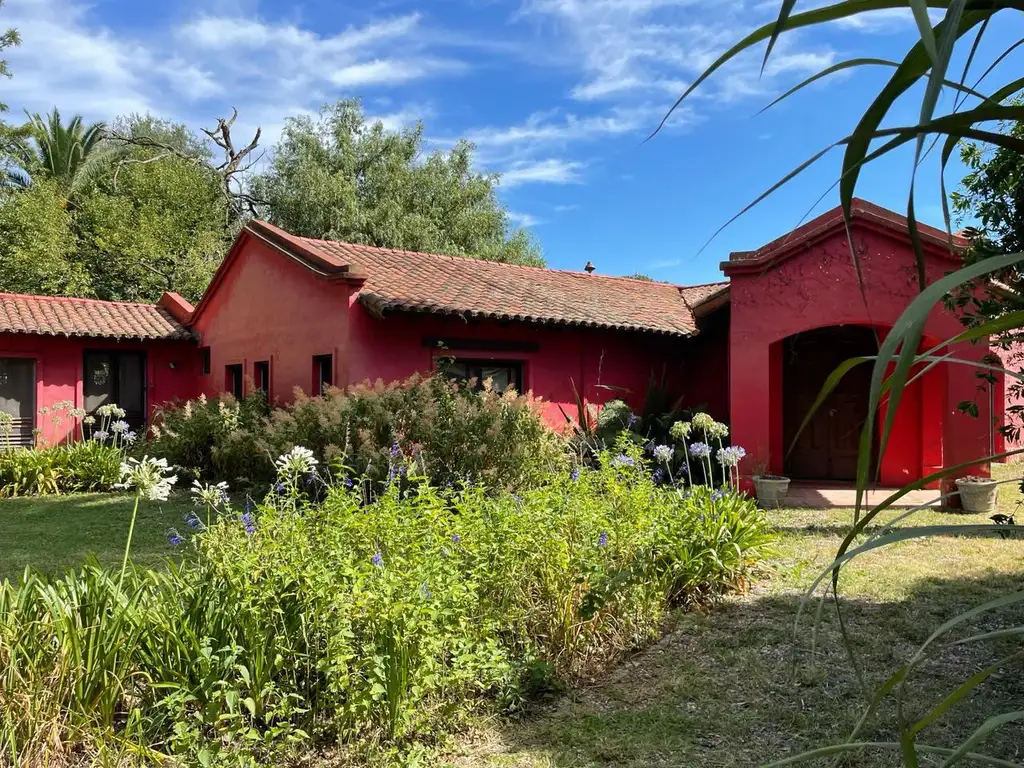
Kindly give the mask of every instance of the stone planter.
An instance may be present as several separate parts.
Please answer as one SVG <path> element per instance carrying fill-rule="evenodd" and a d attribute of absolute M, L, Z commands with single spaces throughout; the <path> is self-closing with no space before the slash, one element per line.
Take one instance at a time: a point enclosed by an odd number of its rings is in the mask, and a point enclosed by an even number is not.
<path fill-rule="evenodd" d="M 753 481 L 759 506 L 764 507 L 779 507 L 786 497 L 790 482 L 789 478 L 778 476 L 770 475 L 766 476 L 754 476 Z"/>
<path fill-rule="evenodd" d="M 965 512 L 989 514 L 995 512 L 996 507 L 997 489 L 997 482 L 989 478 L 969 476 L 968 477 L 958 478 L 956 482 L 963 508 Z"/>

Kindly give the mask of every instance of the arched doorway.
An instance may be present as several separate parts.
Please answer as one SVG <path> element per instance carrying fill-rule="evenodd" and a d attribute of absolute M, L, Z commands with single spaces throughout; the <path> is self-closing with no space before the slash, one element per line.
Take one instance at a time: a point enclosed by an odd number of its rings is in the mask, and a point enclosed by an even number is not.
<path fill-rule="evenodd" d="M 844 361 L 852 357 L 878 354 L 878 344 L 875 330 L 862 326 L 831 326 L 796 334 L 782 341 L 783 429 L 785 454 L 784 471 L 791 478 L 853 482 L 856 478 L 860 434 L 867 418 L 872 364 L 866 363 L 849 370 L 801 432 L 800 427 L 830 374 Z"/>

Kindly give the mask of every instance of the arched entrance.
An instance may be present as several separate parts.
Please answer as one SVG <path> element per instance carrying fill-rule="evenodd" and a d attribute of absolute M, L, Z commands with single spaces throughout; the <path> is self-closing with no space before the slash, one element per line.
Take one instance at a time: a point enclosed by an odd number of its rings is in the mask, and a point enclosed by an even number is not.
<path fill-rule="evenodd" d="M 850 370 L 813 415 L 801 432 L 800 427 L 830 374 L 844 361 L 852 357 L 878 354 L 877 333 L 870 327 L 849 325 L 824 327 L 793 335 L 782 340 L 782 395 L 783 405 L 784 471 L 790 478 L 815 480 L 852 481 L 856 479 L 860 434 L 867 418 L 872 364 L 865 363 Z"/>

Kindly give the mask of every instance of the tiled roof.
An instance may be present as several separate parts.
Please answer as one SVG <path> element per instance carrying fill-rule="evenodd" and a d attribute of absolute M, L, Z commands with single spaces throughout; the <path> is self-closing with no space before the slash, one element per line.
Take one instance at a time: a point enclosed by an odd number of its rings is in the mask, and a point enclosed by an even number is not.
<path fill-rule="evenodd" d="M 248 228 L 304 261 L 310 268 L 328 275 L 356 277 L 364 281 L 358 299 L 377 315 L 400 310 L 589 327 L 644 331 L 673 335 L 691 335 L 697 330 L 691 307 L 719 291 L 724 283 L 686 288 L 666 283 L 505 264 L 472 259 L 296 237 L 263 222 L 250 222 Z"/>
<path fill-rule="evenodd" d="M 844 225 L 843 207 L 837 206 L 754 251 L 740 251 L 731 253 L 728 261 L 722 263 L 721 268 L 728 274 L 736 271 L 767 267 L 782 258 L 818 241 Z M 874 226 L 891 230 L 909 239 L 908 221 L 905 216 L 860 198 L 853 198 L 851 205 L 851 218 Z M 970 241 L 955 232 L 951 239 L 944 230 L 918 222 L 917 227 L 923 244 L 934 253 L 956 260 L 955 251 L 966 247 Z"/>
<path fill-rule="evenodd" d="M 174 318 L 166 309 L 150 304 L 104 301 L 88 299 L 0 293 L 0 333 L 7 332 L 43 335 L 112 338 L 183 340 L 192 338 L 191 332 Z"/>

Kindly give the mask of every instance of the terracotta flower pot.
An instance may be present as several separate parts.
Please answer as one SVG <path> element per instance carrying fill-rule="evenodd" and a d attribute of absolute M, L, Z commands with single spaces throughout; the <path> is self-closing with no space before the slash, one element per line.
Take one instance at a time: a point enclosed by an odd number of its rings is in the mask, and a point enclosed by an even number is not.
<path fill-rule="evenodd" d="M 790 478 L 768 475 L 770 476 L 757 476 L 753 477 L 757 499 L 760 506 L 765 507 L 779 507 L 787 495 L 790 482 Z"/>
<path fill-rule="evenodd" d="M 968 477 L 958 478 L 956 482 L 963 508 L 966 512 L 991 514 L 996 510 L 997 482 L 989 478 L 969 476 Z"/>

